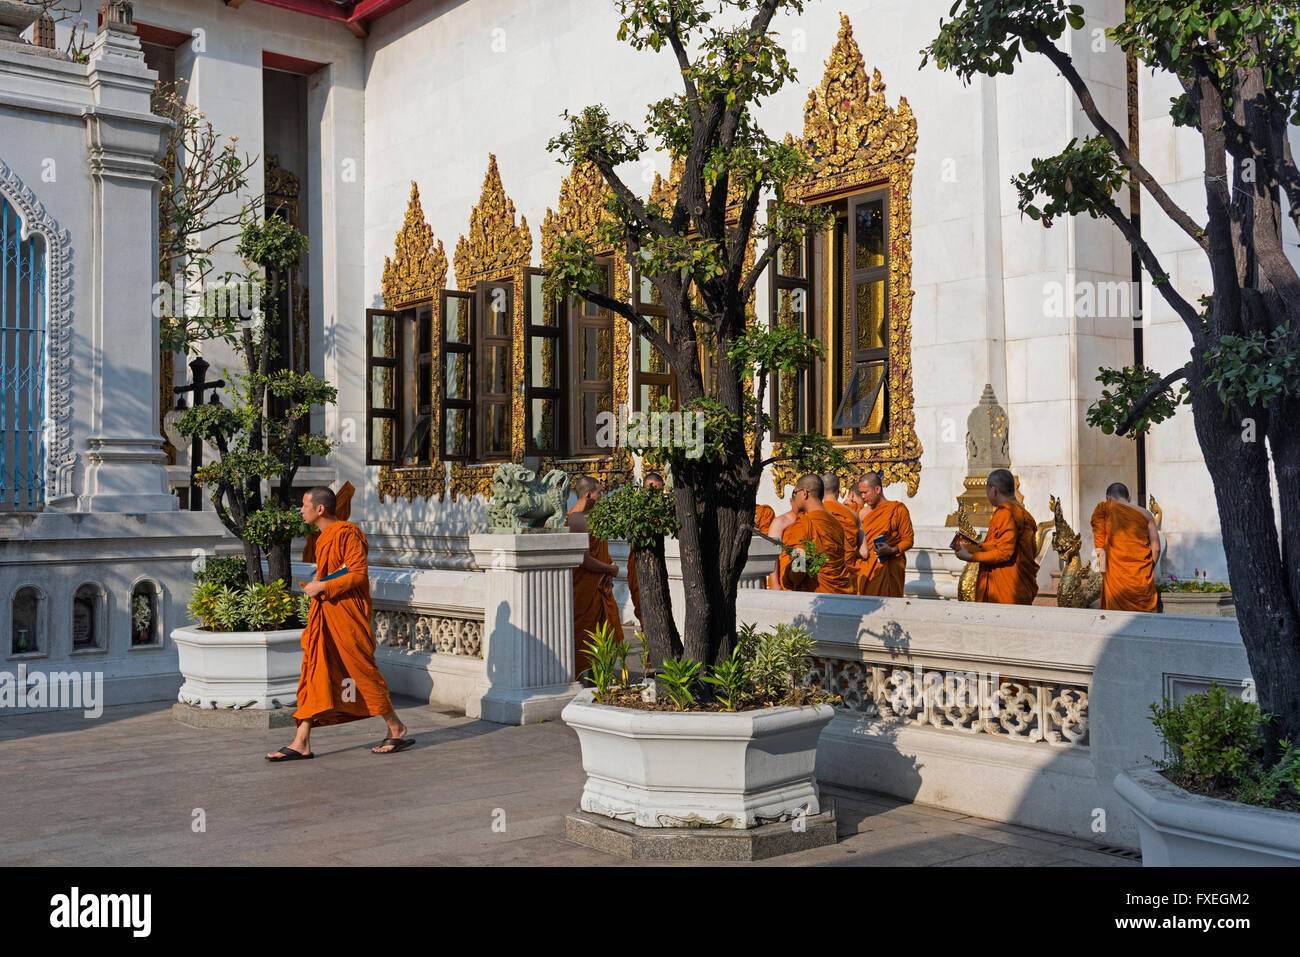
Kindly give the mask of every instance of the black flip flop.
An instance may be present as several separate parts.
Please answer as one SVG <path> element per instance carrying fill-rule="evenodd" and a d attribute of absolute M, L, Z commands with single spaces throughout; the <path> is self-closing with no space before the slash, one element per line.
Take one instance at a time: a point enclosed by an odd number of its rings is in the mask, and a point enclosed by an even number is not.
<path fill-rule="evenodd" d="M 396 753 L 412 746 L 416 743 L 414 738 L 393 738 L 389 737 L 384 739 L 378 747 L 389 745 L 393 746 L 390 751 L 372 751 L 372 753 L 383 755 Z"/>
<path fill-rule="evenodd" d="M 303 759 L 310 759 L 314 757 L 314 753 L 304 754 L 286 746 L 281 748 L 277 753 L 285 756 L 277 757 L 266 756 L 266 760 L 275 763 Z"/>

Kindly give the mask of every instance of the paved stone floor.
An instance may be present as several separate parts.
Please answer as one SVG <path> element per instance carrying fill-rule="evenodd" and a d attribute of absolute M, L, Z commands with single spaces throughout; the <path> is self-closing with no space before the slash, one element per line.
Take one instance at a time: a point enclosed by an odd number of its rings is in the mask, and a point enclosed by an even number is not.
<path fill-rule="evenodd" d="M 0 865 L 609 865 L 627 862 L 566 841 L 562 818 L 576 806 L 583 778 L 577 736 L 560 722 L 506 728 L 404 701 L 398 708 L 419 743 L 403 753 L 378 757 L 367 750 L 385 735 L 378 719 L 318 730 L 312 737 L 316 759 L 274 767 L 262 755 L 292 740 L 289 731 L 194 730 L 174 722 L 165 703 L 107 708 L 98 720 L 86 720 L 79 711 L 0 716 Z M 1088 843 L 869 794 L 827 790 L 839 817 L 840 843 L 762 862 L 758 865 L 987 866 L 1134 866 L 1134 862 L 1093 849 Z M 193 827 L 201 812 L 205 830 Z"/>

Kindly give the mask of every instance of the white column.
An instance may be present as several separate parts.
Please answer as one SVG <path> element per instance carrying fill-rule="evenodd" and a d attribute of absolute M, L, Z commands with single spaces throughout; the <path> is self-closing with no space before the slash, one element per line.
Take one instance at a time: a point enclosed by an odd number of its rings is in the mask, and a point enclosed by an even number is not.
<path fill-rule="evenodd" d="M 481 718 L 497 723 L 519 725 L 555 718 L 582 686 L 575 680 L 574 614 L 572 572 L 588 549 L 588 535 L 569 532 L 525 534 L 470 534 L 469 547 L 486 577 L 484 596 L 484 659 L 490 688 L 481 701 Z"/>
<path fill-rule="evenodd" d="M 153 512 L 177 510 L 177 500 L 170 495 L 159 427 L 158 321 L 152 307 L 157 258 L 157 200 L 165 120 L 150 113 L 150 98 L 157 75 L 146 67 L 127 5 L 109 4 L 93 49 L 88 80 L 97 104 L 86 112 L 93 191 L 93 305 L 92 432 L 87 453 L 84 509 L 100 512 Z"/>

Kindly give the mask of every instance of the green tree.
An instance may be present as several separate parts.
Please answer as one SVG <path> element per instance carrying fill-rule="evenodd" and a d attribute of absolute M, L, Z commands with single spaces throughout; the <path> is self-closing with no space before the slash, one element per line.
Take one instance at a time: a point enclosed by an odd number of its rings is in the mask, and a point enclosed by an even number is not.
<path fill-rule="evenodd" d="M 187 437 L 197 436 L 214 443 L 220 457 L 198 470 L 222 523 L 243 543 L 249 583 L 265 584 L 261 561 L 266 556 L 270 582 L 281 580 L 290 586 L 291 540 L 308 532 L 291 497 L 292 483 L 301 463 L 311 456 L 326 456 L 334 446 L 326 435 L 311 431 L 312 412 L 337 399 L 337 389 L 309 373 L 272 369 L 276 343 L 266 333 L 274 324 L 255 320 L 242 323 L 239 333 L 246 370 L 232 377 L 231 405 L 194 405 L 182 415 L 178 430 Z M 305 236 L 284 220 L 276 217 L 244 224 L 238 250 L 249 270 L 243 280 L 256 286 L 263 309 L 269 309 L 273 320 L 276 297 L 266 284 L 266 275 L 283 276 L 296 267 L 307 244 Z M 272 480 L 276 483 L 264 495 L 263 484 Z"/>
<path fill-rule="evenodd" d="M 677 379 L 681 410 L 706 416 L 704 452 L 693 459 L 680 450 L 659 450 L 658 464 L 669 470 L 687 601 L 683 645 L 688 658 L 712 665 L 729 657 L 736 637 L 735 597 L 750 542 L 758 483 L 771 459 L 762 457 L 763 440 L 769 429 L 763 396 L 770 375 L 797 371 L 820 354 L 821 346 L 796 329 L 764 330 L 748 322 L 747 307 L 759 278 L 780 246 L 800 241 L 805 231 L 826 221 L 824 208 L 784 202 L 785 186 L 804 174 L 807 161 L 798 148 L 767 136 L 754 121 L 755 106 L 793 80 L 795 74 L 771 26 L 779 10 L 802 13 L 803 0 L 615 0 L 622 19 L 618 37 L 636 49 L 671 54 L 681 75 L 682 91 L 649 104 L 644 131 L 615 119 L 599 104 L 564 116 L 568 126 L 548 144 L 564 164 L 593 162 L 608 185 L 610 219 L 600 240 L 620 245 L 654 286 L 667 312 L 667 337 L 633 307 L 591 290 L 600 286 L 591 243 L 563 240 L 548 267 L 547 288 L 556 296 L 578 295 L 621 316 L 663 356 Z M 636 195 L 615 170 L 645 155 L 651 140 L 681 163 L 680 187 L 671 203 L 656 203 Z M 635 547 L 639 572 L 651 580 L 642 590 L 648 636 L 657 653 L 676 645 L 677 633 L 666 599 L 661 552 Z M 799 466 L 819 471 L 843 461 L 824 438 L 800 437 L 790 444 L 800 449 Z M 716 386 L 706 393 L 699 356 L 702 341 L 716 357 Z M 756 215 L 765 196 L 775 200 L 765 225 L 756 225 Z M 748 269 L 746 252 L 756 238 L 762 247 Z M 622 510 L 629 527 L 636 524 L 631 509 Z"/>
<path fill-rule="evenodd" d="M 1273 740 L 1300 737 L 1300 569 L 1293 557 L 1300 530 L 1300 323 L 1300 281 L 1283 249 L 1283 214 L 1300 226 L 1300 178 L 1288 139 L 1289 126 L 1300 124 L 1300 11 L 1294 3 L 1132 0 L 1108 37 L 1146 66 L 1175 75 L 1183 92 L 1170 105 L 1174 124 L 1197 131 L 1203 147 L 1206 220 L 1179 206 L 1140 163 L 1122 134 L 1104 118 L 1070 54 L 1056 44 L 1068 29 L 1084 29 L 1083 8 L 1057 0 L 965 0 L 954 5 L 923 57 L 967 80 L 976 74 L 1012 74 L 1023 50 L 1047 58 L 1066 80 L 1098 133 L 1081 144 L 1074 140 L 1057 156 L 1034 160 L 1030 171 L 1014 178 L 1021 210 L 1049 227 L 1057 217 L 1082 214 L 1109 219 L 1136 250 L 1155 287 L 1185 325 L 1193 341 L 1188 362 L 1165 376 L 1146 368 L 1102 369 L 1101 381 L 1112 387 L 1090 411 L 1090 423 L 1120 434 L 1134 434 L 1175 413 L 1179 398 L 1171 386 L 1184 379 L 1199 443 L 1213 483 L 1240 628 L 1262 708 L 1279 716 L 1268 732 Z M 1113 195 L 1128 181 L 1135 181 L 1207 258 L 1213 291 L 1193 305 L 1181 293 Z M 1274 520 L 1272 482 L 1276 483 L 1281 526 Z"/>

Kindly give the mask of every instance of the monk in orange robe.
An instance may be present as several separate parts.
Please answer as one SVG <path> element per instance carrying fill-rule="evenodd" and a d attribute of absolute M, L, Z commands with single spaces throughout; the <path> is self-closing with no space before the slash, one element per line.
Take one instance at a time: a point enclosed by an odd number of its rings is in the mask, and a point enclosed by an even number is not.
<path fill-rule="evenodd" d="M 849 593 L 853 593 L 857 579 L 861 548 L 863 541 L 861 525 L 857 513 L 839 502 L 840 481 L 838 476 L 833 474 L 822 474 L 824 495 L 823 505 L 827 512 L 839 522 L 844 533 L 845 545 L 845 565 L 849 580 Z"/>
<path fill-rule="evenodd" d="M 809 474 L 800 477 L 790 500 L 796 517 L 784 531 L 782 541 L 793 553 L 783 553 L 778 562 L 778 577 L 785 590 L 839 594 L 850 594 L 850 583 L 845 561 L 847 551 L 843 527 L 825 508 L 823 502 L 824 485 L 819 475 Z M 825 563 L 816 574 L 797 569 L 807 555 L 803 544 L 810 540 L 826 557 Z"/>
<path fill-rule="evenodd" d="M 636 619 L 639 625 L 643 623 L 641 612 L 639 589 L 639 581 L 634 551 L 629 550 L 627 566 L 627 581 Z M 658 472 L 648 472 L 644 479 L 644 484 L 649 487 L 665 488 L 664 480 Z"/>
<path fill-rule="evenodd" d="M 297 728 L 293 744 L 265 757 L 273 762 L 311 758 L 309 738 L 312 726 L 329 726 L 380 715 L 385 721 L 390 736 L 371 750 L 375 753 L 394 753 L 414 745 L 414 739 L 405 737 L 408 729 L 396 716 L 385 681 L 377 667 L 374 655 L 375 643 L 370 624 L 372 610 L 367 563 L 368 543 L 354 524 L 336 519 L 336 497 L 330 489 L 318 486 L 304 495 L 300 513 L 304 521 L 320 532 L 315 544 L 317 576 L 303 588 L 312 599 L 308 623 L 302 634 L 303 659 L 295 715 Z M 323 579 L 346 567 L 346 573 L 328 580 Z"/>
<path fill-rule="evenodd" d="M 878 472 L 866 472 L 858 481 L 857 492 L 864 504 L 860 517 L 862 528 L 862 541 L 855 590 L 860 595 L 891 597 L 903 597 L 906 565 L 906 553 L 914 544 L 914 532 L 908 509 L 902 502 L 888 500 L 884 494 L 882 479 Z M 883 535 L 886 541 L 878 546 L 875 541 Z"/>
<path fill-rule="evenodd" d="M 1039 568 L 1034 545 L 1036 521 L 1014 498 L 1014 478 L 1008 470 L 998 469 L 990 473 L 986 488 L 987 498 L 996 507 L 983 541 L 973 552 L 962 539 L 954 549 L 956 556 L 964 562 L 978 561 L 979 569 L 975 590 L 975 600 L 980 602 L 1031 605 L 1038 592 L 1037 577 Z"/>
<path fill-rule="evenodd" d="M 765 535 L 770 534 L 770 527 L 775 518 L 775 513 L 771 506 L 763 504 L 757 504 L 755 511 L 755 524 L 759 530 Z"/>
<path fill-rule="evenodd" d="M 339 521 L 347 521 L 350 517 L 350 504 L 356 490 L 350 481 L 345 483 L 335 494 L 336 505 L 334 511 L 334 517 Z M 301 560 L 304 563 L 312 563 L 316 562 L 315 551 L 316 541 L 320 533 L 313 527 L 307 536 Z"/>
<path fill-rule="evenodd" d="M 569 510 L 567 525 L 572 532 L 589 533 L 589 545 L 580 565 L 573 570 L 575 660 L 575 673 L 579 679 L 590 666 L 590 660 L 584 646 L 592 639 L 588 632 L 593 632 L 603 623 L 608 623 L 618 640 L 622 642 L 622 629 L 618 608 L 613 596 L 612 581 L 618 574 L 619 568 L 612 560 L 606 540 L 590 536 L 586 514 L 603 494 L 599 481 L 589 476 L 581 476 L 573 483 L 578 502 Z"/>
<path fill-rule="evenodd" d="M 1099 609 L 1154 612 L 1158 606 L 1154 580 L 1154 568 L 1160 554 L 1159 534 L 1154 517 L 1148 510 L 1130 504 L 1128 489 L 1121 483 L 1114 483 L 1107 489 L 1106 501 L 1097 505 L 1091 519 L 1095 548 L 1103 551 L 1105 558 Z"/>

